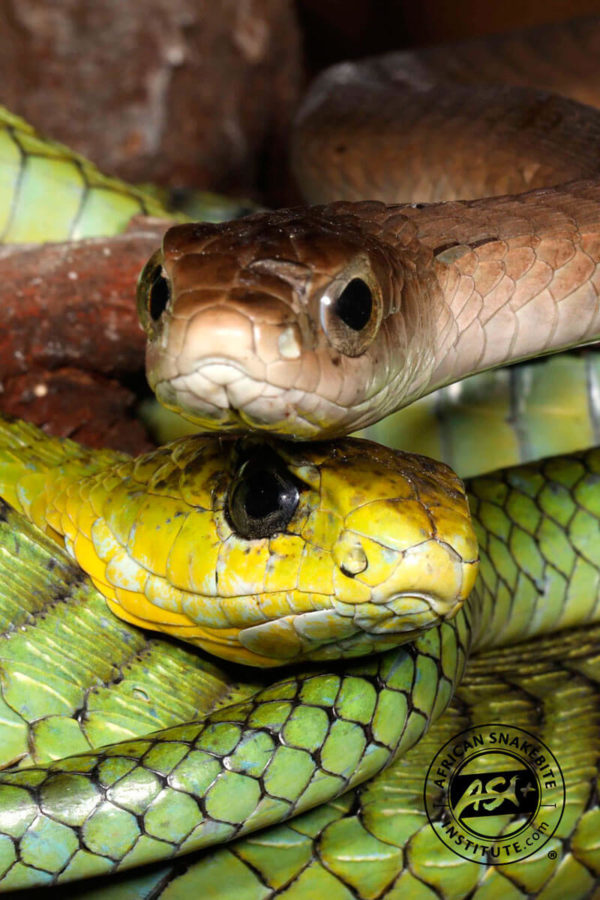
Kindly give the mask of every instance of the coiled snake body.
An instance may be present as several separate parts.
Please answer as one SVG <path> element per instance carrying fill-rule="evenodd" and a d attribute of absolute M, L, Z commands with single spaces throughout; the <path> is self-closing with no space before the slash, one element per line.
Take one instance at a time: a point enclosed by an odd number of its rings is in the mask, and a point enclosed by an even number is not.
<path fill-rule="evenodd" d="M 34 758 L 57 752 L 25 701 L 16 707 L 10 681 L 43 676 L 45 659 L 57 664 L 57 638 L 63 644 L 63 677 L 49 680 L 56 710 L 48 725 L 77 747 L 89 742 L 88 715 L 97 702 L 76 684 L 89 676 L 78 659 L 79 647 L 112 641 L 131 684 L 131 700 L 152 705 L 167 686 L 147 683 L 126 670 L 138 665 L 139 641 L 132 658 L 123 626 L 105 622 L 91 588 L 82 588 L 68 560 L 24 527 L 15 541 L 16 514 L 7 512 L 3 535 L 6 581 L 6 715 L 24 729 L 21 757 L 38 737 L 32 767 L 0 775 L 0 829 L 5 889 L 107 873 L 236 837 L 336 797 L 398 757 L 397 767 L 354 800 L 336 801 L 285 830 L 236 843 L 229 854 L 184 861 L 166 879 L 184 871 L 182 885 L 230 893 L 232 871 L 252 897 L 266 893 L 300 897 L 324 889 L 335 874 L 343 897 L 348 884 L 367 897 L 372 879 L 390 894 L 414 880 L 413 890 L 437 883 L 447 896 L 463 896 L 448 889 L 443 873 L 450 864 L 465 870 L 460 883 L 504 882 L 504 876 L 458 857 L 438 844 L 413 793 L 423 792 L 424 750 L 405 768 L 401 758 L 442 714 L 461 679 L 469 652 L 558 631 L 546 644 L 535 641 L 536 662 L 521 656 L 490 657 L 491 669 L 463 688 L 462 703 L 427 747 L 466 724 L 469 705 L 478 698 L 483 719 L 496 715 L 535 729 L 555 747 L 565 772 L 569 813 L 549 848 L 562 862 L 540 873 L 536 857 L 516 865 L 512 874 L 526 884 L 554 884 L 564 869 L 582 869 L 583 884 L 593 883 L 596 811 L 590 774 L 594 771 L 599 725 L 592 686 L 599 677 L 596 649 L 600 568 L 597 484 L 600 462 L 597 451 L 553 459 L 473 481 L 470 501 L 482 550 L 482 572 L 466 607 L 456 617 L 400 649 L 323 671 L 308 667 L 259 684 L 235 685 L 235 677 L 209 667 L 204 701 L 217 708 L 202 719 L 41 765 Z M 168 645 L 162 652 L 175 668 L 171 676 L 184 708 L 194 710 L 203 660 L 174 656 Z M 163 868 L 127 882 L 135 896 L 169 895 Z M 278 856 L 263 858 L 256 875 L 261 846 L 284 847 L 291 843 L 303 848 L 279 871 Z M 373 862 L 363 875 L 345 860 L 362 858 L 366 849 Z M 14 559 L 29 567 L 17 581 L 15 606 Z M 588 623 L 585 633 L 559 631 L 581 621 Z M 65 596 L 74 619 L 63 628 Z M 64 664 L 64 648 L 73 655 L 73 675 Z M 560 711 L 555 708 L 556 691 L 569 700 Z M 535 722 L 535 702 L 550 720 Z M 28 637 L 40 630 L 38 652 Z M 385 810 L 390 802 L 395 813 L 387 826 Z M 172 724 L 174 713 L 161 710 L 158 715 Z M 40 575 L 52 588 L 39 590 Z M 124 728 L 125 709 L 115 723 Z"/>
<path fill-rule="evenodd" d="M 579 897 L 592 891 L 598 870 L 597 839 L 598 811 L 591 782 L 597 777 L 597 665 L 598 541 L 598 452 L 590 450 L 571 459 L 559 458 L 474 481 L 471 502 L 482 553 L 482 573 L 466 607 L 452 619 L 403 648 L 324 671 L 308 667 L 262 685 L 230 686 L 233 703 L 215 690 L 212 711 L 203 719 L 96 751 L 2 775 L 0 779 L 0 849 L 4 889 L 51 883 L 109 872 L 233 838 L 330 800 L 329 804 L 257 839 L 239 839 L 231 849 L 105 887 L 139 896 L 168 896 L 175 891 L 243 891 L 249 897 L 332 895 L 343 896 L 494 896 L 507 891 L 554 896 L 568 884 Z M 536 196 L 532 210 L 523 199 L 398 212 L 375 204 L 267 218 L 277 237 L 258 259 L 248 242 L 260 219 L 214 231 L 207 226 L 185 226 L 167 236 L 164 253 L 151 260 L 141 281 L 141 307 L 151 338 L 150 361 L 185 358 L 191 313 L 202 300 L 216 333 L 231 341 L 232 323 L 244 317 L 249 359 L 254 341 L 278 353 L 267 364 L 296 361 L 295 390 L 320 379 L 300 357 L 306 332 L 318 351 L 327 343 L 293 306 L 303 291 L 320 302 L 324 331 L 334 348 L 325 377 L 359 359 L 369 367 L 392 359 L 374 344 L 378 327 L 402 311 L 401 328 L 423 335 L 422 345 L 405 345 L 405 398 L 478 368 L 596 337 L 596 209 L 593 188 L 584 185 Z M 567 781 L 567 812 L 545 851 L 506 870 L 463 861 L 437 843 L 413 795 L 422 792 L 423 758 L 404 765 L 400 758 L 442 713 L 462 675 L 469 650 L 504 646 L 558 629 L 558 636 L 535 643 L 536 663 L 506 649 L 487 676 L 479 668 L 444 726 L 423 746 L 432 751 L 463 725 L 474 700 L 481 701 L 476 716 L 529 724 L 557 749 Z M 132 464 L 121 457 L 115 472 L 92 460 L 91 514 L 73 447 L 62 450 L 21 425 L 5 425 L 0 440 L 5 496 L 54 533 L 63 532 L 74 555 L 89 562 L 98 497 L 121 485 Z M 5 558 L 26 560 L 32 572 L 12 589 L 24 599 L 15 621 L 26 630 L 25 601 L 52 615 L 39 591 L 39 567 L 60 571 L 47 576 L 60 595 L 76 577 L 69 561 L 24 525 L 12 547 L 8 534 L 18 527 L 14 512 L 6 511 Z M 364 422 L 378 376 L 345 379 L 331 406 L 355 406 Z M 543 286 L 523 308 L 536 339 L 529 344 L 506 282 Z M 272 428 L 291 418 L 277 410 L 277 390 L 256 422 L 235 403 L 234 426 L 242 419 Z M 494 329 L 507 309 L 511 328 L 488 332 L 486 313 L 467 300 L 491 298 Z M 347 427 L 312 409 L 299 419 L 333 434 Z M 361 792 L 334 799 L 395 759 L 396 766 Z M 181 344 L 173 353 L 160 320 L 182 321 Z M 231 385 L 231 368 L 211 357 L 210 381 Z M 435 276 L 424 308 L 412 289 L 433 270 Z M 194 454 L 173 450 L 185 487 Z M 138 576 L 121 556 L 124 602 Z M 161 473 L 140 462 L 140 478 L 162 491 Z M 59 484 L 38 478 L 64 452 Z M 316 236 L 326 243 L 326 266 L 311 266 Z M 483 340 L 468 345 L 467 363 L 457 361 L 469 328 Z M 197 414 L 197 392 L 189 403 L 176 393 L 166 399 Z M 390 235 L 407 250 L 402 269 L 391 252 Z M 260 311 L 249 329 L 244 293 Z M 432 354 L 432 325 L 443 346 L 440 360 Z M 539 236 L 536 228 L 549 212 L 554 226 Z M 229 288 L 234 305 L 222 311 L 222 286 Z M 344 559 L 361 568 L 355 544 Z M 437 291 L 444 278 L 455 306 Z M 363 382 L 371 392 L 363 403 L 355 386 Z M 272 846 L 286 859 L 271 869 Z M 171 595 L 162 607 L 177 615 L 179 608 Z M 16 711 L 21 723 L 30 721 L 26 705 Z M 584 622 L 586 633 L 559 631 Z M 45 495 L 61 498 L 51 514 Z M 73 721 L 82 723 L 81 705 L 73 708 Z M 349 312 L 341 294 L 351 284 Z M 293 424 L 286 433 L 307 436 Z M 163 263 L 172 284 L 165 290 Z M 95 556 L 106 550 L 100 535 Z M 501 214 L 490 226 L 490 208 Z M 465 212 L 467 227 L 454 217 Z M 263 304 L 267 285 L 272 304 Z M 426 222 L 423 239 L 417 221 Z M 348 229 L 340 240 L 337 225 Z"/>

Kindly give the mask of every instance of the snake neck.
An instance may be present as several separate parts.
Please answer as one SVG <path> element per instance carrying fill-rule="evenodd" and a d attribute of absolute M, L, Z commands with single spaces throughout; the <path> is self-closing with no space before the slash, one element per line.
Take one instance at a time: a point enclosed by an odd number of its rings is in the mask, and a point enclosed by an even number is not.
<path fill-rule="evenodd" d="M 368 350 L 377 360 L 364 415 L 360 404 L 355 404 L 353 426 L 360 427 L 375 403 L 383 416 L 397 409 L 399 396 L 404 406 L 435 389 L 488 369 L 600 339 L 599 268 L 600 260 L 600 185 L 582 180 L 561 188 L 542 189 L 519 195 L 437 204 L 387 205 L 376 203 L 339 203 L 330 208 L 339 218 L 354 216 L 369 239 L 377 241 L 385 252 L 394 288 L 393 299 L 386 307 L 375 349 Z"/>
<path fill-rule="evenodd" d="M 388 231 L 395 227 L 404 272 L 403 311 L 394 339 L 410 368 L 412 380 L 405 402 L 478 371 L 596 340 L 600 334 L 598 265 L 600 261 L 600 187 L 590 182 L 575 182 L 562 189 L 543 189 L 518 196 L 424 206 L 398 207 L 388 221 Z M 411 334 L 410 345 L 404 335 Z"/>

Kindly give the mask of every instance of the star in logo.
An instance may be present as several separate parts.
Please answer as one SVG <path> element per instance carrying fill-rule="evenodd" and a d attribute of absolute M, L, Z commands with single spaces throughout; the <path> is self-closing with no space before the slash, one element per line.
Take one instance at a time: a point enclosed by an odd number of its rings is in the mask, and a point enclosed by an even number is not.
<path fill-rule="evenodd" d="M 535 788 L 531 781 L 527 781 L 524 785 L 520 786 L 519 790 L 522 796 L 525 796 L 532 791 L 535 791 Z"/>

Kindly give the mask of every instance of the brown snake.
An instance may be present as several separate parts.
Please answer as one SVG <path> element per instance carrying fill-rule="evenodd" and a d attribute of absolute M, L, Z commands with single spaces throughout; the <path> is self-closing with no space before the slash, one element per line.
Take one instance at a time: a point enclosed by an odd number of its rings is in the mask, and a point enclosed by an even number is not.
<path fill-rule="evenodd" d="M 301 439 L 341 435 L 368 424 L 440 386 L 488 368 L 600 339 L 600 238 L 600 111 L 544 90 L 550 88 L 596 103 L 591 89 L 600 68 L 600 18 L 419 53 L 402 53 L 335 67 L 316 80 L 299 113 L 292 160 L 310 201 L 328 205 L 261 213 L 225 225 L 183 225 L 172 228 L 143 271 L 138 292 L 141 319 L 148 334 L 147 371 L 159 399 L 205 427 L 231 430 L 262 429 Z"/>

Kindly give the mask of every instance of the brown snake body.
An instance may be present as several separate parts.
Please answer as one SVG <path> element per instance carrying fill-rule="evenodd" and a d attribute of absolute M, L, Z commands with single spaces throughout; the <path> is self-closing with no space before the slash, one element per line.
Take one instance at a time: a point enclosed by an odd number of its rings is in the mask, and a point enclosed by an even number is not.
<path fill-rule="evenodd" d="M 563 84 L 575 94 L 593 100 L 582 88 L 593 78 L 588 57 L 600 59 L 600 19 L 558 28 L 496 39 L 490 82 L 509 70 L 526 88 L 487 85 L 477 62 L 485 45 L 476 41 L 453 50 L 396 55 L 335 67 L 318 79 L 300 111 L 293 157 L 310 199 L 356 201 L 258 214 L 226 225 L 183 225 L 170 230 L 139 281 L 139 309 L 149 337 L 147 364 L 149 379 L 159 398 L 207 428 L 272 430 L 295 438 L 331 437 L 366 425 L 441 385 L 494 366 L 592 341 L 600 337 L 599 283 L 600 245 L 600 112 L 578 102 L 539 91 L 539 86 Z M 415 200 L 472 196 L 479 191 L 503 196 L 427 204 Z M 528 75 L 513 71 L 515 61 L 527 58 L 525 50 L 536 51 Z M 465 86 L 469 70 L 480 82 L 471 90 Z M 446 81 L 451 70 L 460 83 Z"/>

